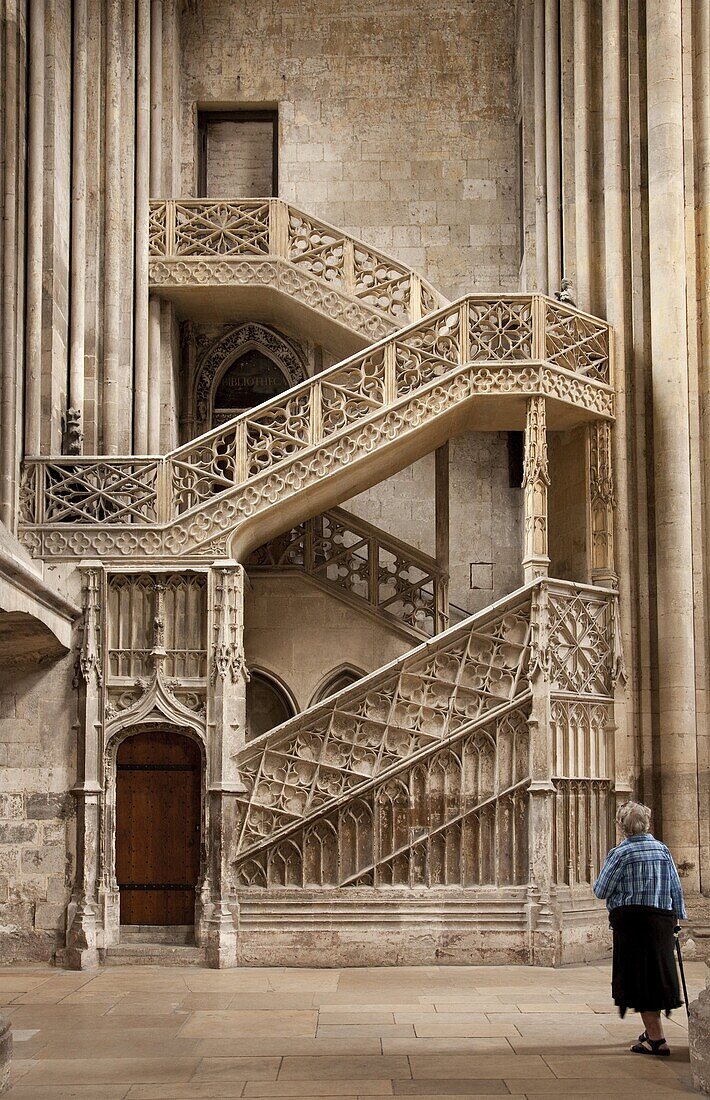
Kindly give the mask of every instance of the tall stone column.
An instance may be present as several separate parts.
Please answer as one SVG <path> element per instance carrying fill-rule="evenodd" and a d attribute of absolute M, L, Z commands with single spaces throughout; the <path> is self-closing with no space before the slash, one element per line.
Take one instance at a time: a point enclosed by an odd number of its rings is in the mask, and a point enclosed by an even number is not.
<path fill-rule="evenodd" d="M 603 44 L 602 57 L 603 85 L 603 183 L 606 316 L 611 325 L 612 357 L 616 395 L 614 431 L 607 425 L 592 425 L 589 430 L 590 496 L 592 555 L 592 580 L 599 585 L 620 588 L 618 645 L 632 666 L 638 649 L 631 613 L 636 601 L 638 577 L 632 563 L 630 520 L 632 509 L 631 479 L 633 470 L 629 440 L 627 409 L 630 400 L 631 340 L 632 324 L 629 273 L 632 266 L 630 241 L 628 79 L 626 5 L 618 0 L 603 0 L 601 7 Z M 638 751 L 628 719 L 628 695 L 637 688 L 633 666 L 627 683 L 624 677 L 615 690 L 615 769 L 617 794 L 626 790 L 635 773 Z"/>
<path fill-rule="evenodd" d="M 683 103 L 683 56 L 681 26 L 681 0 L 647 0 L 647 39 L 652 45 L 647 60 L 648 164 L 652 405 L 653 409 L 657 620 L 658 624 L 658 663 L 657 676 L 660 732 L 660 750 L 657 766 L 661 771 L 662 833 L 682 871 L 686 890 L 699 890 L 698 792 L 694 638 L 694 610 L 689 415 L 688 353 L 686 322 L 686 284 Z"/>
<path fill-rule="evenodd" d="M 536 274 L 537 289 L 544 293 L 548 287 L 547 200 L 546 144 L 545 95 L 545 0 L 534 0 L 533 35 L 534 70 L 534 139 L 535 161 L 535 206 Z"/>
<path fill-rule="evenodd" d="M 22 221 L 21 213 L 24 196 L 22 178 L 21 145 L 23 122 L 21 107 L 24 96 L 21 45 L 21 5 L 13 0 L 3 5 L 4 18 L 0 26 L 0 49 L 4 62 L 2 102 L 0 106 L 2 133 L 0 260 L 2 265 L 0 343 L 0 521 L 13 528 L 16 512 L 18 439 L 18 312 L 21 308 Z"/>
<path fill-rule="evenodd" d="M 697 262 L 699 358 L 710 363 L 710 14 L 706 5 L 699 3 L 693 7 L 693 40 L 694 124 L 696 183 L 695 203 Z M 710 1095 L 710 968 L 706 959 L 706 988 L 690 1006 L 689 1035 L 690 1060 L 695 1088 Z M 705 561 L 705 585 L 710 584 L 710 549 L 707 543 L 707 533 L 710 516 L 710 433 L 706 429 L 703 440 L 705 466 L 704 503 Z M 710 381 L 706 371 L 701 399 L 701 414 L 706 424 L 710 409 Z M 700 763 L 701 784 L 699 794 L 700 805 L 707 804 L 707 750 Z M 706 890 L 704 866 L 702 885 Z"/>
<path fill-rule="evenodd" d="M 75 881 L 67 913 L 66 964 L 72 969 L 88 969 L 98 965 L 97 935 L 98 902 L 97 895 L 99 847 L 99 820 L 101 789 L 99 778 L 101 715 L 101 701 L 103 678 L 100 644 L 100 619 L 102 574 L 99 562 L 84 566 L 84 614 L 82 643 L 78 664 L 78 711 L 77 782 L 73 790 L 77 806 L 77 865 Z"/>
<path fill-rule="evenodd" d="M 150 198 L 160 198 L 163 194 L 162 148 L 163 136 L 163 58 L 162 25 L 163 7 L 162 0 L 151 0 L 150 13 Z M 159 453 L 161 446 L 160 436 L 162 391 L 161 350 L 161 300 L 151 295 L 149 299 L 148 338 L 148 449 L 150 453 Z"/>
<path fill-rule="evenodd" d="M 28 128 L 27 262 L 25 454 L 36 455 L 40 453 L 41 445 L 42 342 L 42 297 L 44 202 L 45 40 L 45 0 L 31 0 L 30 13 Z"/>
<path fill-rule="evenodd" d="M 574 169 L 575 173 L 574 190 L 575 194 L 576 300 L 581 309 L 591 311 L 591 259 L 592 249 L 591 238 L 592 230 L 590 185 L 591 167 L 590 144 L 590 37 L 589 0 L 573 0 L 574 77 Z"/>
<path fill-rule="evenodd" d="M 548 292 L 552 293 L 559 285 L 562 273 L 561 218 L 562 203 L 561 194 L 560 133 L 560 91 L 559 86 L 560 72 L 559 35 L 559 0 L 545 0 L 545 140 L 546 146 L 545 167 L 546 171 Z"/>
<path fill-rule="evenodd" d="M 86 305 L 87 143 L 88 32 L 87 0 L 75 0 L 73 7 L 72 95 L 71 213 L 69 381 L 68 407 L 74 412 L 74 422 L 78 429 L 75 439 L 76 450 L 81 450 L 81 441 L 85 399 L 85 323 Z"/>
<path fill-rule="evenodd" d="M 238 910 L 233 881 L 231 859 L 239 818 L 235 795 L 243 793 L 245 789 L 234 761 L 235 753 L 244 745 L 246 737 L 246 686 L 248 678 L 243 646 L 244 569 L 233 561 L 216 562 L 211 571 L 209 592 L 211 637 L 210 672 L 207 707 L 207 786 L 209 842 L 206 877 L 202 901 L 202 933 L 208 965 L 217 968 L 236 966 L 237 956 Z"/>
<path fill-rule="evenodd" d="M 528 399 L 527 410 L 523 479 L 524 499 L 524 546 L 523 567 L 525 583 L 548 574 L 549 567 L 548 544 L 548 498 L 549 476 L 546 419 L 546 401 L 544 397 L 535 396 Z"/>
<path fill-rule="evenodd" d="M 148 452 L 149 329 L 148 232 L 148 209 L 150 190 L 150 0 L 136 0 L 136 33 L 137 47 L 135 157 L 135 268 L 134 315 L 134 452 L 139 454 Z"/>
<path fill-rule="evenodd" d="M 120 398 L 125 388 L 121 383 L 121 375 L 128 365 L 121 362 L 120 339 L 121 305 L 121 96 L 123 38 L 121 24 L 121 0 L 107 0 L 106 13 L 106 74 L 104 120 L 104 271 L 102 434 L 103 452 L 108 454 L 127 453 L 130 436 L 130 424 L 125 422 L 127 410 Z"/>

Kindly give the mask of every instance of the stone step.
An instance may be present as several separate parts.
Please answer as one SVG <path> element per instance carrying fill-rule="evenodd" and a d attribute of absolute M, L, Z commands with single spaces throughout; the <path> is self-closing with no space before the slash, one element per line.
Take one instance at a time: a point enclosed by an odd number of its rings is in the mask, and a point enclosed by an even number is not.
<path fill-rule="evenodd" d="M 120 931 L 120 943 L 194 945 L 194 929 L 193 925 L 169 926 L 135 925 L 122 925 Z"/>
<path fill-rule="evenodd" d="M 121 943 L 104 949 L 101 953 L 103 965 L 108 966 L 138 965 L 147 966 L 205 966 L 205 953 L 202 947 L 161 943 Z"/>

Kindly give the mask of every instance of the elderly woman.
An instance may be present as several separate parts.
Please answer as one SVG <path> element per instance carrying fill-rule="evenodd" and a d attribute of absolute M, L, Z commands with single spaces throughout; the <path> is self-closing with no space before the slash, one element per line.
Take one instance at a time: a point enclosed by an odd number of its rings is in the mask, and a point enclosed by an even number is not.
<path fill-rule="evenodd" d="M 623 1018 L 628 1007 L 641 1014 L 645 1030 L 630 1050 L 635 1053 L 662 1056 L 670 1054 L 661 1023 L 661 1011 L 669 1016 L 671 1010 L 682 1005 L 674 954 L 674 929 L 678 919 L 686 917 L 682 889 L 670 850 L 649 832 L 651 809 L 631 800 L 620 806 L 615 820 L 625 838 L 608 855 L 594 887 L 595 896 L 606 901 L 613 938 L 612 994 Z"/>

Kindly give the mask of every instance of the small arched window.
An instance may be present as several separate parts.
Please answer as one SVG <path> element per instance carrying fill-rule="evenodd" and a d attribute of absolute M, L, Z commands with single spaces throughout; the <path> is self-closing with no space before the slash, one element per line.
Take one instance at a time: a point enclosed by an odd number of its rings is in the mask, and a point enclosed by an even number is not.
<path fill-rule="evenodd" d="M 276 396 L 289 388 L 289 383 L 283 372 L 273 360 L 257 348 L 251 348 L 238 357 L 227 369 L 216 387 L 214 398 L 212 423 L 214 427 Z"/>
<path fill-rule="evenodd" d="M 284 687 L 274 678 L 262 672 L 251 670 L 246 693 L 247 725 L 247 741 L 260 736 L 294 716 L 296 712 L 296 706 Z"/>
<path fill-rule="evenodd" d="M 330 673 L 321 683 L 314 694 L 310 705 L 313 705 L 350 686 L 359 680 L 365 673 L 350 666 L 339 666 Z"/>

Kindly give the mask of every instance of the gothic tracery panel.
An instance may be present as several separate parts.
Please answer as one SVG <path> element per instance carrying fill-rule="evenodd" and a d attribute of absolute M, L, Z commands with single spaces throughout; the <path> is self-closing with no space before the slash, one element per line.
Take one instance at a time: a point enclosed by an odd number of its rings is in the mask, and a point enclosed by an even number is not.
<path fill-rule="evenodd" d="M 406 887 L 462 887 L 478 885 L 517 885 L 528 880 L 528 781 L 529 757 L 527 710 L 523 705 L 498 722 L 492 721 L 469 734 L 461 734 L 450 747 L 429 750 L 419 761 L 331 808 L 322 807 L 310 823 L 289 833 L 288 837 L 267 845 L 262 854 L 242 856 L 236 863 L 237 880 L 242 889 L 298 885 L 301 874 L 305 886 L 324 888 L 366 886 L 377 888 Z M 510 754 L 519 761 L 519 779 L 496 768 L 495 759 L 500 735 L 514 738 Z M 490 786 L 484 777 L 493 777 Z"/>
<path fill-rule="evenodd" d="M 492 618 L 483 615 L 469 621 L 421 656 L 416 651 L 377 678 L 371 677 L 320 705 L 307 725 L 295 720 L 274 735 L 268 735 L 241 753 L 238 765 L 252 787 L 248 800 L 240 799 L 243 818 L 239 844 L 239 858 L 316 811 L 322 815 L 344 795 L 350 796 L 377 777 L 438 746 L 449 737 L 458 736 L 498 707 L 506 705 L 527 690 L 526 670 L 529 624 L 529 594 Z M 481 798 L 491 797 L 497 781 L 490 764 L 477 763 L 476 789 Z M 506 771 L 505 780 L 510 787 L 514 774 Z"/>
<path fill-rule="evenodd" d="M 581 351 L 580 372 L 553 363 L 535 364 L 514 360 L 523 344 L 507 347 L 481 333 L 493 353 L 509 356 L 504 366 L 477 365 L 470 327 L 470 311 L 483 308 L 476 296 L 433 314 L 390 339 L 389 343 L 350 358 L 252 412 L 241 416 L 166 455 L 165 459 L 30 459 L 22 495 L 24 523 L 48 530 L 21 532 L 29 546 L 46 556 L 86 556 L 87 551 L 122 556 L 148 552 L 189 553 L 210 544 L 229 528 L 393 442 L 480 394 L 530 395 L 531 404 L 544 403 L 546 395 L 604 417 L 613 415 L 613 391 L 587 371 L 587 350 Z M 514 300 L 517 330 L 524 328 L 524 299 Z M 63 525 L 103 526 L 95 536 L 79 529 L 63 531 Z M 588 345 L 584 340 L 570 348 L 572 358 Z M 583 328 L 589 321 L 581 314 L 578 322 Z"/>
<path fill-rule="evenodd" d="M 206 633 L 207 613 L 206 578 L 204 574 L 187 573 L 159 574 L 137 573 L 112 574 L 108 579 L 107 639 L 109 678 L 132 679 L 149 677 L 154 669 L 154 651 L 164 652 L 163 672 L 166 677 L 176 681 L 202 679 L 206 676 Z"/>
<path fill-rule="evenodd" d="M 614 604 L 601 593 L 596 599 L 588 589 L 584 592 L 551 592 L 549 599 L 550 618 L 549 629 L 549 640 L 552 663 L 552 681 L 557 690 L 581 694 L 586 693 L 610 697 L 613 690 L 614 662 Z"/>

